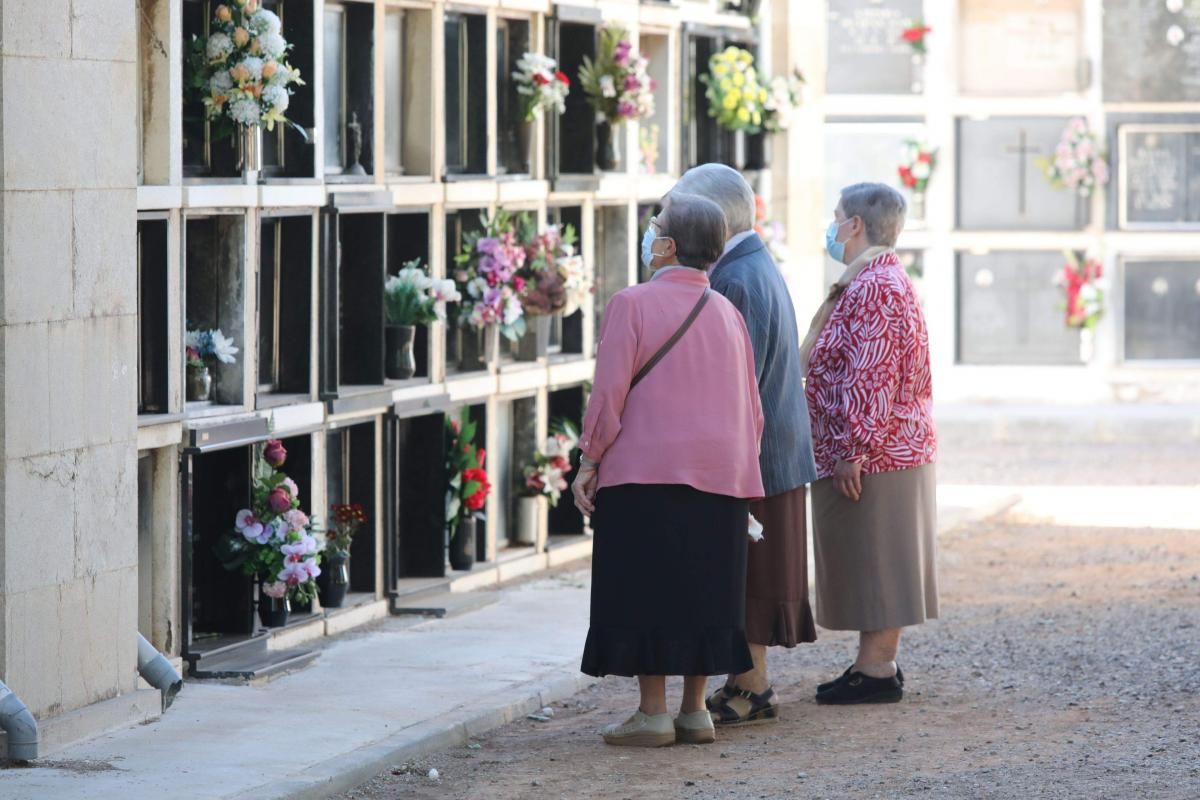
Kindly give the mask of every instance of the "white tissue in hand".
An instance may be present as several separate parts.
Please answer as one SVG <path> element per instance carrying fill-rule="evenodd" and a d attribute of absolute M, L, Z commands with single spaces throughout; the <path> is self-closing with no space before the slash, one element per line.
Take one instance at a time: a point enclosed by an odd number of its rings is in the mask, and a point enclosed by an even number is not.
<path fill-rule="evenodd" d="M 764 530 L 762 524 L 752 515 L 750 515 L 748 532 L 751 539 L 756 542 L 760 541 L 764 538 L 763 533 Z"/>

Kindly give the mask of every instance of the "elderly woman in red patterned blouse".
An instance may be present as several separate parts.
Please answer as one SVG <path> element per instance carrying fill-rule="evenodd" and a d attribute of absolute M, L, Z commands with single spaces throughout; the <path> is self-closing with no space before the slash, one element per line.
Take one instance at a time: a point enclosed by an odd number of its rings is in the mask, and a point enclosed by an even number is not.
<path fill-rule="evenodd" d="M 896 663 L 901 628 L 937 617 L 935 473 L 936 435 L 931 413 L 932 392 L 927 330 L 920 304 L 894 249 L 905 219 L 906 205 L 903 196 L 888 185 L 865 183 L 845 188 L 825 237 L 831 257 L 848 265 L 813 321 L 801 350 L 819 480 L 811 486 L 817 591 L 816 616 L 818 624 L 828 629 L 860 631 L 857 660 L 841 677 L 818 687 L 817 702 L 832 704 L 900 701 L 905 678 Z"/>

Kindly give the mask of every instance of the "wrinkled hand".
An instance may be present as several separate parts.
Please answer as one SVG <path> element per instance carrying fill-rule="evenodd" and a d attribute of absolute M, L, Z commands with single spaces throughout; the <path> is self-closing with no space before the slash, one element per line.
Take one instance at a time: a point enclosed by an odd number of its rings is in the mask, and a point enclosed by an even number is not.
<path fill-rule="evenodd" d="M 862 492 L 862 468 L 859 462 L 839 460 L 835 466 L 833 477 L 834 486 L 847 498 L 856 502 L 860 499 Z"/>
<path fill-rule="evenodd" d="M 580 465 L 572 485 L 572 491 L 576 507 L 583 514 L 590 517 L 594 511 L 594 503 L 597 491 L 598 477 L 598 470 L 596 465 L 583 461 Z"/>

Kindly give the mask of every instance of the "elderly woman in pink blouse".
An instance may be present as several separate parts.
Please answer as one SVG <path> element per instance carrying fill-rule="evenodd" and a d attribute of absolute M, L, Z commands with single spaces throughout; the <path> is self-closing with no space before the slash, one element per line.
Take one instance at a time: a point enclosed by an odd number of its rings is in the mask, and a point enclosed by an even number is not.
<path fill-rule="evenodd" d="M 576 505 L 591 518 L 595 533 L 590 624 L 581 667 L 589 675 L 638 676 L 641 698 L 639 709 L 625 722 L 605 729 L 604 740 L 613 745 L 651 746 L 714 742 L 714 727 L 704 701 L 706 676 L 742 673 L 753 666 L 743 626 L 749 501 L 763 496 L 758 453 L 763 424 L 751 343 L 743 317 L 729 301 L 710 289 L 706 270 L 721 257 L 726 237 L 723 211 L 713 202 L 698 196 L 672 193 L 643 239 L 642 260 L 655 271 L 649 282 L 620 291 L 607 303 L 598 347 L 596 370 L 580 442 L 584 457 L 573 487 Z M 685 675 L 681 712 L 673 720 L 667 709 L 666 675 Z"/>

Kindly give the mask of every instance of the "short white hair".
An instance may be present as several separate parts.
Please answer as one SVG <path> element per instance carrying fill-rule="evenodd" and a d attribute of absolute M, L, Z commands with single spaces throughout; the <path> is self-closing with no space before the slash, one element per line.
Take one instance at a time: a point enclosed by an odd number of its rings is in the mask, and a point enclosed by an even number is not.
<path fill-rule="evenodd" d="M 839 202 L 847 219 L 858 215 L 863 221 L 868 242 L 873 246 L 895 247 L 905 223 L 907 207 L 906 201 L 901 193 L 889 185 L 878 183 L 858 183 L 843 188 Z"/>
<path fill-rule="evenodd" d="M 706 163 L 688 170 L 678 181 L 673 191 L 695 194 L 713 200 L 722 210 L 726 219 L 727 233 L 730 237 L 753 228 L 756 216 L 755 193 L 741 173 L 724 164 L 716 163 Z"/>

